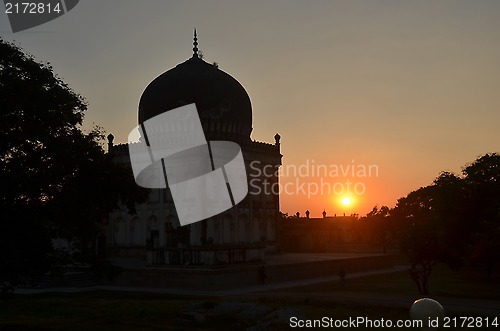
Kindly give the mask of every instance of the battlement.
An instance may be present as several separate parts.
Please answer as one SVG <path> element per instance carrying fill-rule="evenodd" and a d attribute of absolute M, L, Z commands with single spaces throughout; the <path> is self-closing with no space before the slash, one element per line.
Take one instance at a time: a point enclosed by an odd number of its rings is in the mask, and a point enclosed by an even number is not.
<path fill-rule="evenodd" d="M 127 154 L 128 156 L 129 150 L 129 143 L 124 143 L 122 144 L 114 145 L 112 146 L 110 151 L 108 151 L 112 154 L 121 155 Z M 134 143 L 132 144 L 136 144 L 138 143 Z"/>
<path fill-rule="evenodd" d="M 248 151 L 263 152 L 275 154 L 280 152 L 279 145 L 264 142 L 260 142 L 255 140 L 249 140 L 247 141 L 242 141 L 238 142 L 243 151 Z M 124 155 L 129 153 L 129 143 L 121 143 L 123 144 L 112 145 L 111 150 L 111 154 Z M 131 144 L 138 144 L 138 142 L 135 142 Z"/>
<path fill-rule="evenodd" d="M 260 142 L 255 140 L 251 141 L 247 141 L 240 143 L 240 145 L 243 150 L 253 151 L 273 153 L 279 153 L 280 150 L 279 145 L 272 144 L 264 142 Z"/>

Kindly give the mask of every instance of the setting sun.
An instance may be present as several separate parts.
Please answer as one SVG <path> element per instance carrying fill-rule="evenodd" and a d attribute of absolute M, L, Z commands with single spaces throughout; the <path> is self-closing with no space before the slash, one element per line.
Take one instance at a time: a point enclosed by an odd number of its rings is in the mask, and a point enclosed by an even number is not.
<path fill-rule="evenodd" d="M 342 203 L 346 206 L 350 205 L 352 201 L 351 200 L 350 198 L 346 197 L 342 199 Z"/>

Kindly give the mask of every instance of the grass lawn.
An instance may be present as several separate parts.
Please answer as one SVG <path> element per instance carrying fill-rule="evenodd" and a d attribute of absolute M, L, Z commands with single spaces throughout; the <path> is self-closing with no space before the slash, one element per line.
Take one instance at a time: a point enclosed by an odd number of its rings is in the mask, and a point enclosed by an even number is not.
<path fill-rule="evenodd" d="M 347 279 L 346 288 L 341 288 L 339 281 L 274 291 L 262 292 L 254 295 L 223 297 L 202 297 L 100 290 L 96 291 L 73 293 L 50 293 L 30 295 L 16 295 L 11 299 L 0 301 L 0 331 L 14 331 L 69 330 L 73 331 L 86 330 L 98 331 L 103 330 L 149 330 L 245 330 L 250 323 L 235 314 L 216 315 L 205 322 L 187 324 L 179 322 L 179 318 L 189 305 L 195 303 L 204 303 L 210 307 L 222 302 L 247 302 L 274 308 L 292 307 L 298 309 L 309 319 L 319 319 L 325 316 L 340 319 L 362 316 L 373 320 L 382 318 L 394 321 L 409 318 L 408 308 L 392 308 L 354 304 L 345 304 L 321 300 L 319 294 L 351 293 L 404 294 L 417 294 L 416 288 L 405 271 L 391 274 L 371 276 L 355 279 Z M 500 299 L 500 286 L 498 277 L 491 282 L 486 282 L 482 274 L 469 270 L 454 272 L 443 266 L 437 266 L 433 273 L 430 284 L 433 295 Z M 272 330 L 291 330 L 288 325 L 280 327 L 273 327 Z M 287 296 L 273 295 L 273 292 L 283 293 Z M 304 292 L 309 296 L 303 297 Z"/>
<path fill-rule="evenodd" d="M 11 299 L 0 302 L 0 330 L 34 330 L 154 330 L 175 330 L 175 328 L 169 328 L 169 322 L 180 309 L 190 303 L 197 298 L 178 297 L 145 293 L 137 293 L 106 291 L 90 291 L 92 292 L 68 293 L 52 293 L 28 295 L 16 295 Z"/>
<path fill-rule="evenodd" d="M 292 307 L 299 309 L 310 319 L 319 318 L 326 316 L 341 319 L 356 316 L 365 316 L 372 319 L 382 318 L 395 320 L 408 318 L 408 309 L 391 309 L 380 307 L 370 307 L 329 303 L 319 304 L 313 300 L 283 301 L 276 299 L 261 300 L 254 298 L 214 298 L 128 292 L 101 291 L 74 293 L 51 293 L 32 295 L 16 295 L 11 299 L 0 302 L 0 331 L 83 330 L 139 330 L 245 330 L 244 324 L 238 316 L 229 314 L 195 325 L 181 325 L 175 319 L 188 305 L 197 302 L 204 302 L 208 305 L 226 301 L 253 302 L 273 308 Z M 290 330 L 289 326 L 285 325 L 272 330 Z"/>
<path fill-rule="evenodd" d="M 430 279 L 430 289 L 431 295 L 471 298 L 491 299 L 500 300 L 500 279 L 499 275 L 494 275 L 493 279 L 489 281 L 485 279 L 484 274 L 479 271 L 470 269 L 464 269 L 460 271 L 453 271 L 443 265 L 437 265 L 433 270 Z M 279 291 L 289 293 L 320 293 L 355 292 L 364 293 L 369 292 L 383 294 L 401 294 L 418 295 L 417 287 L 410 278 L 407 271 L 349 279 L 349 276 L 346 277 L 346 287 L 343 289 L 338 281 L 328 282 L 324 283 L 298 287 Z"/>

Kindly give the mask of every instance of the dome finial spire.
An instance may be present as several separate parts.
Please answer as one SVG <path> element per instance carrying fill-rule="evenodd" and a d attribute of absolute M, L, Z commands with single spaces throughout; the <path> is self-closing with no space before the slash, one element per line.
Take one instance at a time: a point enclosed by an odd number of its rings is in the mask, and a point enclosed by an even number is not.
<path fill-rule="evenodd" d="M 195 27 L 194 31 L 193 48 L 193 58 L 198 58 L 198 51 L 197 32 Z"/>

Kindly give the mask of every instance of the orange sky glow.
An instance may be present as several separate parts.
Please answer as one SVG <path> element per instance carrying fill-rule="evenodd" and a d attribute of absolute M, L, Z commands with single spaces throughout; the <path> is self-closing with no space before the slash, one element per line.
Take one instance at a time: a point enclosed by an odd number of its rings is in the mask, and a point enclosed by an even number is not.
<path fill-rule="evenodd" d="M 14 41 L 41 61 L 49 61 L 57 74 L 89 103 L 84 129 L 96 124 L 115 135 L 115 143 L 126 143 L 129 132 L 137 125 L 137 106 L 144 88 L 156 77 L 191 56 L 193 27 L 197 27 L 199 46 L 208 62 L 216 61 L 221 69 L 236 78 L 247 90 L 253 106 L 253 139 L 274 144 L 274 134 L 280 133 L 284 168 L 312 164 L 330 166 L 376 166 L 378 171 L 362 176 L 358 173 L 281 176 L 281 210 L 290 214 L 310 212 L 312 217 L 320 217 L 324 209 L 328 215 L 357 213 L 363 216 L 376 205 L 394 207 L 397 199 L 422 186 L 429 185 L 442 170 L 460 172 L 461 168 L 482 154 L 500 151 L 500 93 L 500 1 L 433 1 L 251 1 L 243 2 L 221 1 L 107 1 L 85 0 L 63 17 L 31 30 L 15 34 L 10 32 L 6 17 L 0 16 L 0 32 L 6 40 Z M 340 187 L 347 189 L 347 180 L 360 192 L 340 192 Z M 341 200 L 351 193 L 352 204 L 344 205 Z"/>

